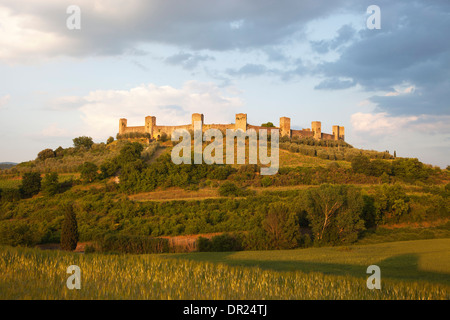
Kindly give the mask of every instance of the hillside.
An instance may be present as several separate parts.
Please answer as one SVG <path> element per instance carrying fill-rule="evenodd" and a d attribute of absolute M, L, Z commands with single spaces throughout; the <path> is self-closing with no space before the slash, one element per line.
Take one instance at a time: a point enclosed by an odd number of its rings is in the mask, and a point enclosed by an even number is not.
<path fill-rule="evenodd" d="M 280 170 L 275 176 L 261 176 L 259 165 L 174 165 L 169 157 L 173 146 L 171 141 L 149 142 L 143 139 L 113 141 L 107 144 L 93 144 L 88 148 L 72 148 L 42 151 L 36 160 L 21 164 L 0 174 L 0 244 L 33 246 L 38 244 L 59 243 L 64 204 L 70 204 L 77 216 L 80 241 L 95 243 L 95 250 L 113 250 L 128 252 L 153 252 L 153 245 L 145 240 L 184 235 L 224 233 L 223 237 L 205 241 L 195 249 L 219 251 L 229 248 L 236 250 L 282 249 L 304 247 L 315 245 L 347 245 L 357 242 L 384 241 L 448 237 L 450 210 L 450 177 L 448 171 L 421 164 L 417 159 L 395 158 L 386 152 L 361 150 L 343 143 L 302 140 L 283 141 L 280 150 Z M 326 226 L 321 217 L 322 203 L 339 206 Z M 391 225 L 405 226 L 385 233 Z M 188 248 L 165 248 L 170 251 L 192 250 Z M 56 180 L 49 172 L 57 172 Z M 409 227 L 417 230 L 410 233 Z M 283 232 L 274 231 L 279 227 Z"/>

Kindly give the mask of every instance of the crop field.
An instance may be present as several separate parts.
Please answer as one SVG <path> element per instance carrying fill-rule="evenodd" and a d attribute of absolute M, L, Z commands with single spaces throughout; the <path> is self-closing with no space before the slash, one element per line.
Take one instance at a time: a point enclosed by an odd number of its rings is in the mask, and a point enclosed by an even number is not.
<path fill-rule="evenodd" d="M 440 239 L 362 246 L 348 250 L 344 248 L 316 248 L 299 250 L 226 253 L 202 253 L 186 255 L 112 255 L 68 253 L 59 251 L 44 251 L 37 249 L 0 247 L 0 299 L 449 299 L 450 286 L 448 280 L 450 274 L 448 260 L 449 239 Z M 372 263 L 378 263 L 381 268 L 382 290 L 369 290 L 366 286 L 365 268 Z M 81 290 L 69 290 L 66 286 L 67 275 L 66 270 L 69 265 L 78 265 L 81 270 Z M 397 270 L 390 277 L 391 270 Z M 415 269 L 419 274 L 413 275 Z"/>

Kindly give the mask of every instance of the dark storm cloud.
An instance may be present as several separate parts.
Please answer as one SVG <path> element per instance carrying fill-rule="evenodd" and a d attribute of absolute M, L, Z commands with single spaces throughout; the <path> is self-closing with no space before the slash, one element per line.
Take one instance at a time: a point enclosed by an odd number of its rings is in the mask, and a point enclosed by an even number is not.
<path fill-rule="evenodd" d="M 411 93 L 388 96 L 374 96 L 370 100 L 377 103 L 378 111 L 385 111 L 395 115 L 426 114 L 450 114 L 450 42 L 447 37 L 450 29 L 450 2 L 436 1 L 397 1 L 393 3 L 386 1 L 380 1 L 379 5 L 381 9 L 381 30 L 373 30 L 365 29 L 359 32 L 358 39 L 344 49 L 340 57 L 337 61 L 319 64 L 315 72 L 329 78 L 323 84 L 333 84 L 334 79 L 341 78 L 351 79 L 354 85 L 359 84 L 367 91 L 383 90 L 392 92 L 394 87 L 403 86 L 414 86 L 415 90 Z M 315 89 L 329 89 L 331 85 L 320 85 Z M 340 89 L 338 84 L 335 89 Z"/>

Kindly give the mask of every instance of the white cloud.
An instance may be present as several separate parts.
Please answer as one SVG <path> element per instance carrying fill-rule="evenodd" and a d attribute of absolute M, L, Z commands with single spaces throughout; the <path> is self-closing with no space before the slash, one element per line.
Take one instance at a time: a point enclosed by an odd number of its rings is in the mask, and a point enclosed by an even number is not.
<path fill-rule="evenodd" d="M 156 116 L 158 125 L 177 125 L 191 123 L 191 113 L 205 113 L 205 123 L 223 123 L 228 119 L 233 122 L 235 112 L 244 104 L 239 97 L 224 94 L 219 87 L 212 83 L 203 83 L 195 81 L 188 81 L 180 89 L 169 86 L 157 86 L 153 84 L 144 84 L 129 90 L 101 90 L 93 91 L 82 98 L 84 102 L 79 109 L 82 113 L 82 118 L 86 125 L 84 134 L 88 134 L 95 138 L 103 138 L 118 132 L 118 122 L 120 118 L 128 118 L 128 126 L 144 126 L 145 116 Z"/>
<path fill-rule="evenodd" d="M 10 96 L 8 93 L 7 95 L 0 97 L 0 108 L 4 107 L 9 101 L 10 100 Z"/>
<path fill-rule="evenodd" d="M 420 118 L 416 116 L 398 117 L 389 116 L 386 112 L 373 114 L 369 113 L 363 113 L 359 112 L 351 115 L 351 123 L 354 130 L 360 132 L 365 132 L 376 135 L 389 133 L 393 133 L 397 130 L 401 129 L 406 126 L 418 120 Z"/>
<path fill-rule="evenodd" d="M 71 136 L 69 132 L 65 129 L 59 128 L 56 123 L 54 123 L 49 126 L 50 127 L 44 128 L 41 132 L 42 136 L 47 137 L 67 137 Z"/>
<path fill-rule="evenodd" d="M 10 9 L 0 5 L 0 29 L 1 33 L 0 40 L 0 61 L 5 61 L 10 63 L 23 62 L 27 63 L 34 61 L 41 57 L 51 54 L 57 54 L 70 47 L 70 40 L 57 33 L 50 30 L 43 30 L 38 27 L 44 22 L 38 16 L 30 14 L 16 14 Z"/>
<path fill-rule="evenodd" d="M 410 86 L 406 88 L 402 90 L 403 89 L 395 89 L 395 91 L 386 93 L 385 96 L 398 96 L 404 94 L 410 94 L 414 92 L 415 91 L 415 87 L 414 86 Z"/>
<path fill-rule="evenodd" d="M 368 133 L 371 135 L 379 135 L 392 134 L 402 131 L 409 131 L 410 133 L 433 134 L 450 134 L 450 128 L 448 124 L 450 122 L 450 116 L 423 115 L 413 116 L 392 116 L 384 112 L 382 113 L 363 113 L 359 112 L 351 115 L 351 123 L 354 130 L 360 133 Z"/>

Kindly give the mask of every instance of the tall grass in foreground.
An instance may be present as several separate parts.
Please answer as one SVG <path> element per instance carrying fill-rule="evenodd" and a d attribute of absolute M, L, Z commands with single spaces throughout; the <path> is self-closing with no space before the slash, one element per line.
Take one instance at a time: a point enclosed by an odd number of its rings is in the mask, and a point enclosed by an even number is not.
<path fill-rule="evenodd" d="M 42 251 L 35 249 L 0 247 L 0 299 L 449 299 L 449 286 L 416 282 L 382 281 L 382 289 L 373 291 L 366 288 L 365 280 L 348 276 L 334 276 L 317 273 L 287 272 L 279 272 L 250 267 L 235 267 L 214 263 L 166 259 L 160 256 L 150 255 L 102 255 L 92 254 L 86 255 L 53 251 Z M 81 270 L 81 290 L 68 290 L 65 282 L 69 276 L 65 271 L 69 265 L 78 265 Z"/>

